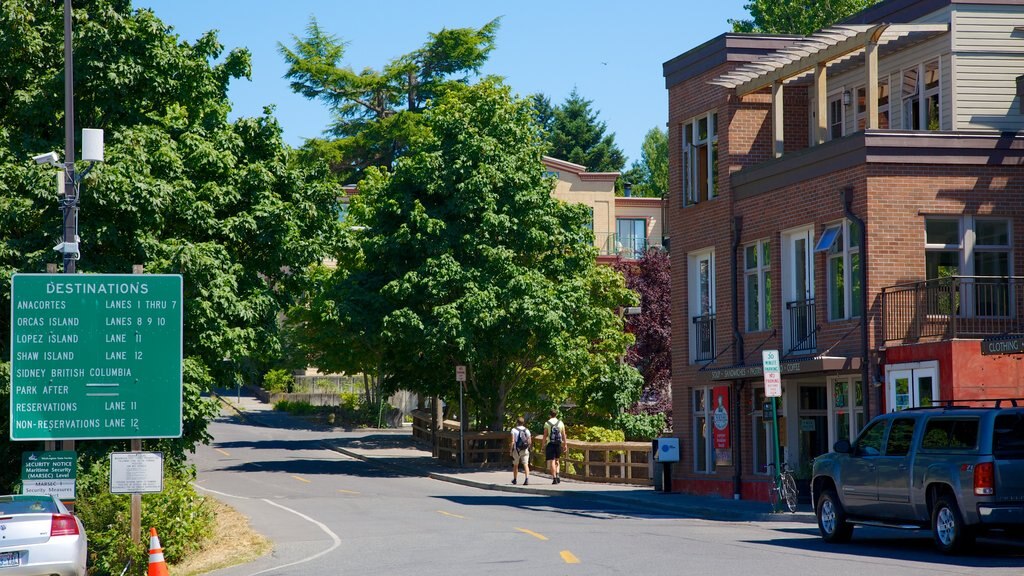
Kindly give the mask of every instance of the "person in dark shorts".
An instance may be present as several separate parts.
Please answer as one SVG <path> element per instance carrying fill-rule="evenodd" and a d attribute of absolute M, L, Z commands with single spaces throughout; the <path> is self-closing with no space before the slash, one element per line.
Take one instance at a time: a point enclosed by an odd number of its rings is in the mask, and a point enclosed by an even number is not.
<path fill-rule="evenodd" d="M 547 462 L 548 470 L 552 477 L 552 483 L 556 484 L 560 483 L 560 464 L 559 460 L 566 450 L 567 446 L 567 441 L 564 423 L 559 420 L 557 416 L 557 410 L 552 409 L 550 412 L 550 419 L 544 423 L 544 435 L 545 457 Z"/>

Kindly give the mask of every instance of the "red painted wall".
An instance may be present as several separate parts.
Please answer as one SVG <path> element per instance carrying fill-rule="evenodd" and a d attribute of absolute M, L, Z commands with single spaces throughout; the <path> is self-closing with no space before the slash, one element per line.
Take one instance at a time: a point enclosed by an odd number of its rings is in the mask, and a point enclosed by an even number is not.
<path fill-rule="evenodd" d="M 981 356 L 980 340 L 953 340 L 941 342 L 891 347 L 885 351 L 885 365 L 929 361 L 938 361 L 941 399 L 969 400 L 999 398 L 1024 398 L 1024 355 L 1014 354 Z"/>

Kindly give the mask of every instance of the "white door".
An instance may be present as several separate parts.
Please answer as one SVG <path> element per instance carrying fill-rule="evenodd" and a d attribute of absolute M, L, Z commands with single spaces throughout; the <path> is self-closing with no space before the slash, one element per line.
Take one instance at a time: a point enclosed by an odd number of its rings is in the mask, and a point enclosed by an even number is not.
<path fill-rule="evenodd" d="M 890 411 L 903 410 L 909 408 L 933 406 L 935 400 L 939 400 L 939 383 L 937 362 L 926 362 L 913 364 L 895 365 L 888 368 L 886 372 L 887 394 L 887 406 Z"/>

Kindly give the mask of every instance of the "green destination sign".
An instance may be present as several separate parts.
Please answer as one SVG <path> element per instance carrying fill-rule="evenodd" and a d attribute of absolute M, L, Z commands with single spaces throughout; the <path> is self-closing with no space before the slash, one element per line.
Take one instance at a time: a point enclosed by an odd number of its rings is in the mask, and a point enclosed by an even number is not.
<path fill-rule="evenodd" d="M 181 437 L 182 430 L 182 279 L 180 275 L 107 275 L 15 274 L 12 281 L 10 434 L 12 440 L 68 440 Z"/>

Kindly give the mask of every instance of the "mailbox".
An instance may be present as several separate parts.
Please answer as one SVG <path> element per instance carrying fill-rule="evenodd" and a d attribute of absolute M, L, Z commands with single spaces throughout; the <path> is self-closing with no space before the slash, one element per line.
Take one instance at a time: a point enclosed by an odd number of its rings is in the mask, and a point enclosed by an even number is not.
<path fill-rule="evenodd" d="M 654 454 L 654 459 L 658 462 L 666 463 L 679 461 L 679 439 L 674 437 L 667 437 L 665 438 L 658 438 L 655 442 L 658 444 Z"/>

